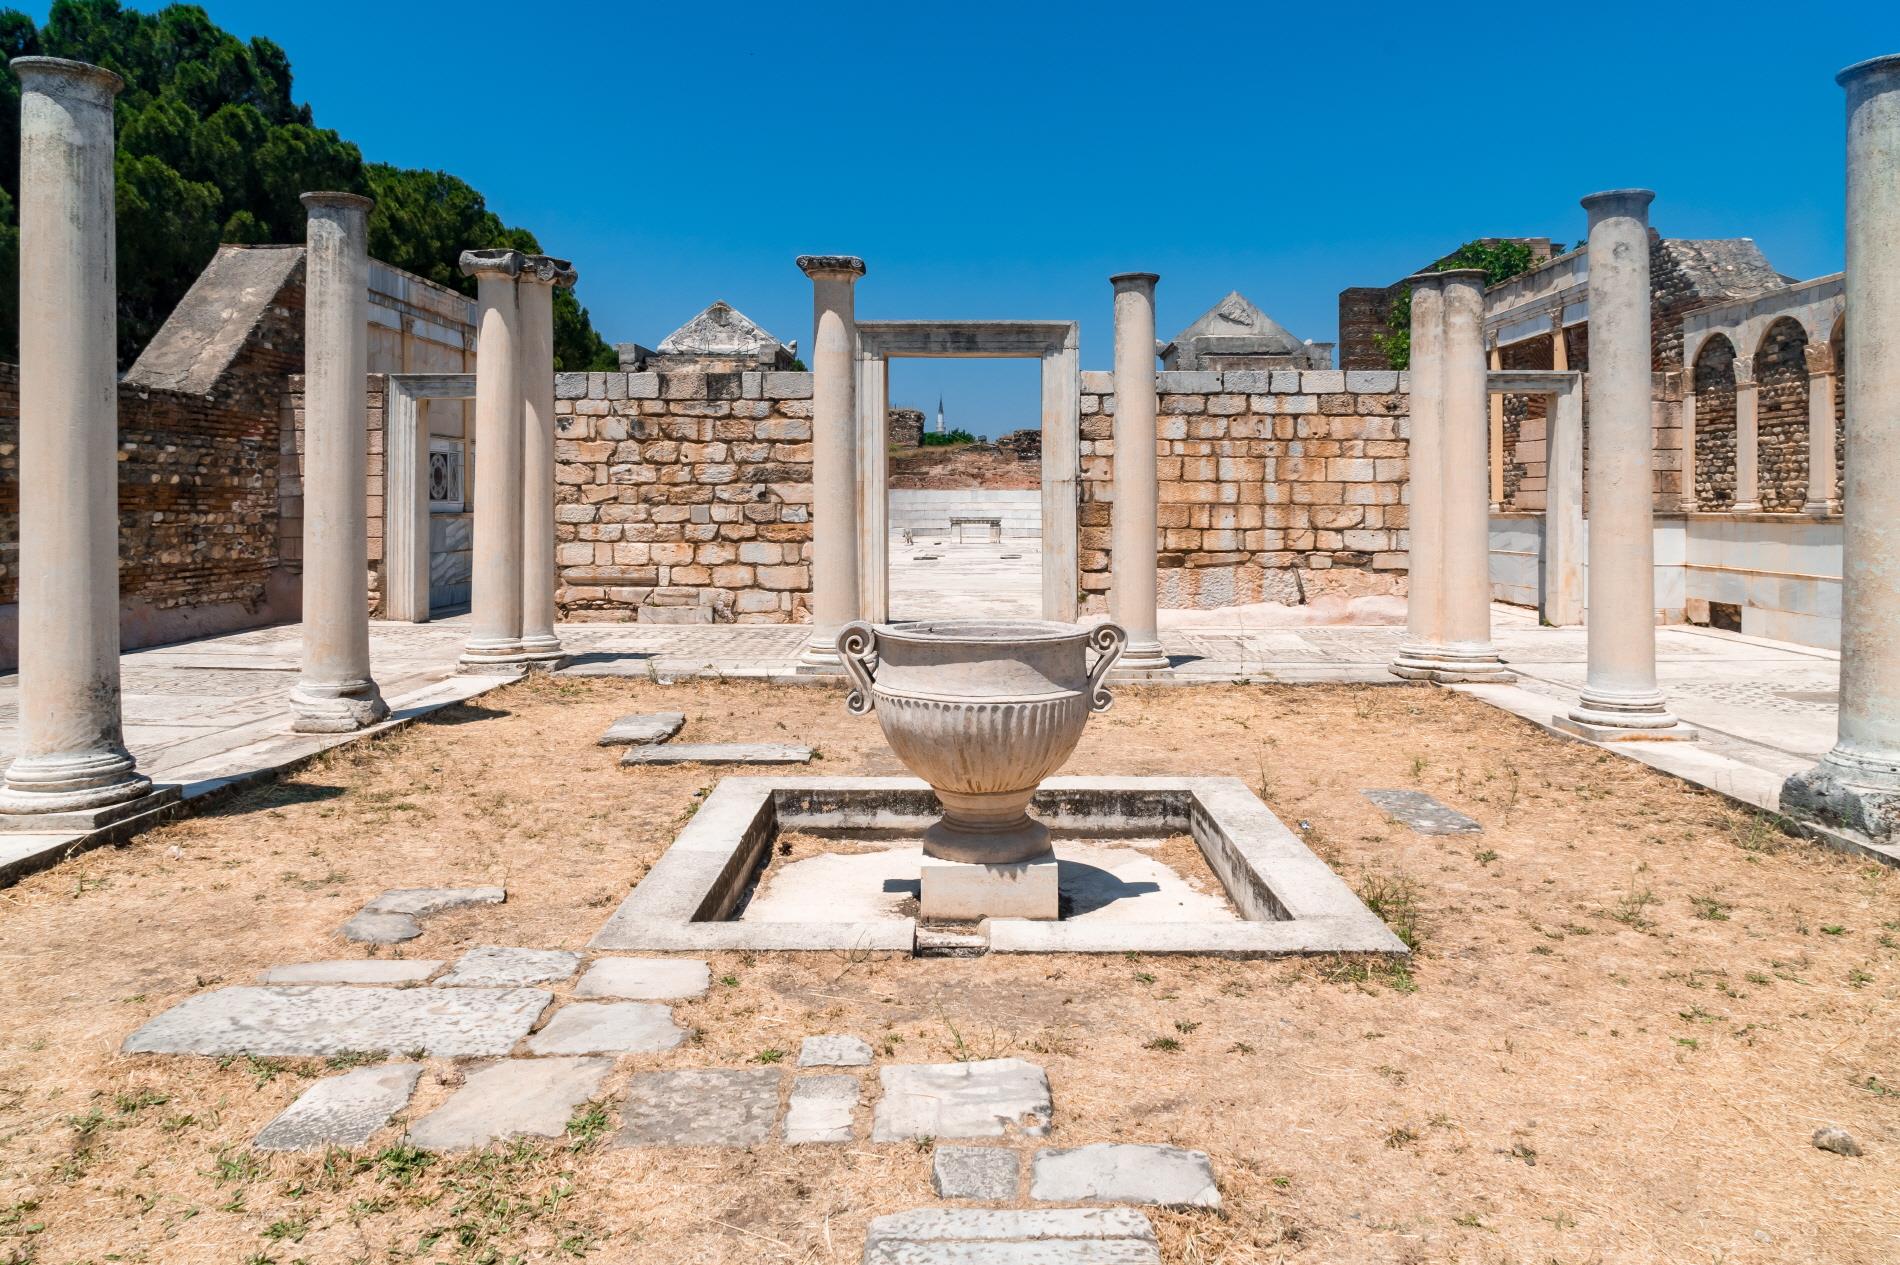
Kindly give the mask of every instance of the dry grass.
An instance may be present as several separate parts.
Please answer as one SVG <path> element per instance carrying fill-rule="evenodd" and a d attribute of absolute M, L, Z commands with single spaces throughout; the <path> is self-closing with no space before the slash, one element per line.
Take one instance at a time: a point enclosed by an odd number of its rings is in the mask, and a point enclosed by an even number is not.
<path fill-rule="evenodd" d="M 435 918 L 403 954 L 445 958 L 482 942 L 580 948 L 670 839 L 714 778 L 703 768 L 619 770 L 593 740 L 616 713 L 684 709 L 694 740 L 791 739 L 817 746 L 823 773 L 900 773 L 871 720 L 849 719 L 828 689 L 558 682 L 515 686 L 389 740 L 349 750 L 225 810 L 65 864 L 0 896 L 0 1263 L 453 1261 L 856 1262 L 869 1216 L 932 1202 L 927 1148 L 895 1145 L 668 1152 L 605 1149 L 618 1085 L 645 1067 L 773 1063 L 811 1032 L 857 1032 L 897 1062 L 1020 1053 L 1047 1066 L 1056 1091 L 1056 1144 L 1119 1140 L 1181 1143 L 1211 1152 L 1227 1199 L 1223 1213 L 1155 1213 L 1168 1262 L 1888 1262 L 1900 1257 L 1900 891 L 1892 875 L 1785 838 L 1750 816 L 1628 762 L 1549 739 L 1469 699 L 1423 688 L 1231 688 L 1127 694 L 1092 725 L 1071 771 L 1240 775 L 1421 949 L 1410 966 L 1172 959 L 881 960 L 845 955 L 717 955 L 711 995 L 678 1009 L 698 1038 L 662 1059 L 627 1060 L 569 1139 L 432 1159 L 398 1145 L 356 1156 L 251 1157 L 246 1140 L 326 1067 L 314 1061 L 129 1058 L 114 1051 L 133 1026 L 184 997 L 277 963 L 351 954 L 331 933 L 359 904 L 387 886 L 501 881 L 509 903 Z M 1484 822 L 1482 837 L 1422 837 L 1390 824 L 1357 792 L 1416 785 Z M 1849 1128 L 1868 1155 L 1846 1160 L 1808 1145 L 1822 1123 Z M 462 1072 L 433 1059 L 413 1111 L 441 1102 Z"/>

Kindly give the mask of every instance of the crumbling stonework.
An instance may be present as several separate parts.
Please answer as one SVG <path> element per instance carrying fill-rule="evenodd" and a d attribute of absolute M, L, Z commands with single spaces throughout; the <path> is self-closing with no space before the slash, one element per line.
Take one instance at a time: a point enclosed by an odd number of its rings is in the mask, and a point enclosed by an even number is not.
<path fill-rule="evenodd" d="M 921 410 L 903 407 L 892 407 L 887 414 L 887 427 L 888 443 L 891 448 L 915 448 L 922 445 L 925 419 Z"/>
<path fill-rule="evenodd" d="M 1706 511 L 1729 509 L 1735 501 L 1737 427 L 1736 408 L 1735 349 L 1726 338 L 1713 338 L 1704 344 L 1694 367 L 1695 410 L 1694 473 L 1697 507 Z"/>
<path fill-rule="evenodd" d="M 1407 406 L 1401 375 L 1391 371 L 1162 372 L 1158 382 L 1159 598 L 1161 606 L 1207 608 L 1264 601 L 1300 605 L 1321 595 L 1360 596 L 1404 593 L 1407 539 Z M 1113 387 L 1107 372 L 1082 375 L 1080 565 L 1085 610 L 1102 611 L 1112 578 Z"/>
<path fill-rule="evenodd" d="M 565 373 L 556 375 L 556 541 L 560 612 L 564 619 L 661 623 L 782 623 L 803 621 L 809 592 L 812 482 L 811 375 L 805 372 Z"/>
<path fill-rule="evenodd" d="M 1805 353 L 1808 338 L 1798 322 L 1783 319 L 1771 326 L 1755 356 L 1758 388 L 1758 487 L 1764 512 L 1798 512 L 1806 502 L 1808 467 L 1808 378 Z"/>

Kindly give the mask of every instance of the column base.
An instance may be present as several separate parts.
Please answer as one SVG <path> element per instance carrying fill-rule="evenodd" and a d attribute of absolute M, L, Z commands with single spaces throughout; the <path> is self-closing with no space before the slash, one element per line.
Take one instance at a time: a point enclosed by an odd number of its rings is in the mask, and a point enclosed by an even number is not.
<path fill-rule="evenodd" d="M 474 675 L 514 676 L 527 672 L 527 660 L 520 642 L 482 643 L 470 641 L 458 661 L 458 673 Z"/>
<path fill-rule="evenodd" d="M 1108 676 L 1109 682 L 1138 682 L 1144 680 L 1164 679 L 1173 677 L 1172 665 L 1158 638 L 1143 642 L 1129 641 Z"/>
<path fill-rule="evenodd" d="M 845 670 L 836 643 L 838 630 L 830 630 L 823 633 L 815 633 L 805 646 L 796 663 L 796 672 L 800 674 L 842 675 Z"/>
<path fill-rule="evenodd" d="M 1729 507 L 1731 513 L 1762 513 L 1762 506 L 1759 501 L 1753 502 L 1735 502 Z"/>
<path fill-rule="evenodd" d="M 132 797 L 112 803 L 87 807 L 58 808 L 36 802 L 59 797 L 41 793 L 0 790 L 0 833 L 60 834 L 69 833 L 89 833 L 179 802 L 182 789 L 176 785 L 155 785 L 141 775 L 132 784 L 138 788 Z"/>
<path fill-rule="evenodd" d="M 1388 669 L 1391 673 L 1404 679 L 1442 684 L 1475 683 L 1509 684 L 1519 679 L 1515 672 L 1505 667 L 1494 647 L 1487 643 L 1479 645 L 1402 646 L 1398 655 Z"/>
<path fill-rule="evenodd" d="M 151 779 L 137 771 L 134 758 L 121 746 L 100 750 L 17 757 L 5 771 L 4 785 L 0 787 L 0 813 L 46 819 L 53 814 L 101 812 L 152 793 Z"/>
<path fill-rule="evenodd" d="M 1060 917 L 1058 867 L 1053 851 L 1031 860 L 1005 864 L 970 863 L 923 857 L 920 868 L 920 916 L 926 921 L 979 921 L 986 918 L 1010 918 L 1054 921 Z"/>
<path fill-rule="evenodd" d="M 524 638 L 521 644 L 521 659 L 527 671 L 553 671 L 565 663 L 568 655 L 559 639 L 551 635 L 538 635 Z"/>
<path fill-rule="evenodd" d="M 354 732 L 380 722 L 390 714 L 374 680 L 331 684 L 301 682 L 292 692 L 290 700 L 294 715 L 292 732 L 325 734 Z"/>
<path fill-rule="evenodd" d="M 1699 737 L 1697 729 L 1681 722 L 1666 710 L 1660 690 L 1623 696 L 1594 692 L 1586 688 L 1581 694 L 1578 706 L 1553 718 L 1553 726 L 1562 731 L 1596 742 L 1693 740 Z"/>
<path fill-rule="evenodd" d="M 1782 786 L 1779 806 L 1789 815 L 1834 827 L 1851 830 L 1883 842 L 1900 839 L 1900 761 L 1871 760 L 1836 748 L 1810 769 L 1789 777 Z"/>
<path fill-rule="evenodd" d="M 1838 501 L 1829 500 L 1824 502 L 1807 502 L 1802 508 L 1801 513 L 1811 517 L 1818 518 L 1839 517 L 1842 513 L 1842 504 Z"/>

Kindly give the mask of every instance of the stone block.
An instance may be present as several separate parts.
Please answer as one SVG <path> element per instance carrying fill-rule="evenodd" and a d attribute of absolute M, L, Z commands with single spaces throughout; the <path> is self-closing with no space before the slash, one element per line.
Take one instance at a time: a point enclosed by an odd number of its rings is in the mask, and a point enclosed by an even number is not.
<path fill-rule="evenodd" d="M 1270 383 L 1270 392 L 1277 394 L 1296 394 L 1300 392 L 1300 372 L 1291 370 L 1277 370 L 1271 372 Z"/>
<path fill-rule="evenodd" d="M 1045 1202 L 1139 1203 L 1170 1207 L 1219 1208 L 1221 1200 L 1207 1154 L 1170 1146 L 1125 1144 L 1095 1144 L 1073 1148 L 1038 1150 L 1031 1169 L 1030 1199 Z"/>
<path fill-rule="evenodd" d="M 1020 1182 L 1020 1157 L 1016 1151 L 1002 1147 L 936 1146 L 933 1155 L 933 1187 L 941 1198 L 998 1202 L 1015 1202 Z"/>
<path fill-rule="evenodd" d="M 1322 371 L 1303 371 L 1301 375 L 1301 389 L 1303 393 L 1316 396 L 1324 394 L 1345 392 L 1345 372 L 1334 370 Z"/>
<path fill-rule="evenodd" d="M 1429 794 L 1407 790 L 1371 789 L 1362 791 L 1363 796 L 1377 806 L 1394 820 L 1421 834 L 1440 835 L 1483 832 L 1481 823 L 1448 807 Z"/>
<path fill-rule="evenodd" d="M 1080 375 L 1080 390 L 1082 394 L 1097 395 L 1110 395 L 1114 393 L 1114 380 L 1112 371 L 1083 371 Z"/>
<path fill-rule="evenodd" d="M 579 955 L 567 951 L 495 946 L 482 946 L 470 950 L 461 957 L 450 972 L 437 982 L 439 987 L 507 987 L 566 979 L 574 974 L 579 964 Z"/>
<path fill-rule="evenodd" d="M 621 766 L 685 764 L 689 763 L 755 765 L 803 764 L 810 761 L 812 753 L 810 748 L 791 744 L 769 743 L 748 744 L 668 744 L 663 746 L 633 747 L 623 754 L 620 761 Z"/>
<path fill-rule="evenodd" d="M 763 392 L 764 398 L 779 400 L 797 400 L 810 399 L 812 391 L 812 376 L 809 372 L 789 371 L 771 371 L 764 374 Z"/>
<path fill-rule="evenodd" d="M 427 1151 L 443 1151 L 478 1148 L 511 1136 L 556 1137 L 563 1136 L 575 1108 L 593 1096 L 614 1064 L 611 1058 L 506 1059 L 469 1074 L 464 1082 L 441 1107 L 415 1123 L 407 1134 L 410 1144 Z"/>
<path fill-rule="evenodd" d="M 1221 376 L 1224 392 L 1250 394 L 1268 392 L 1271 388 L 1271 372 L 1264 370 L 1233 370 L 1225 372 Z"/>
<path fill-rule="evenodd" d="M 395 1114 L 407 1105 L 419 1077 L 422 1066 L 413 1062 L 359 1068 L 317 1081 L 257 1134 L 251 1146 L 262 1151 L 292 1151 L 336 1147 L 352 1148 L 363 1144 Z"/>
<path fill-rule="evenodd" d="M 842 1035 L 818 1035 L 803 1038 L 797 1065 L 803 1067 L 826 1066 L 865 1066 L 871 1063 L 873 1055 L 871 1047 L 859 1038 Z"/>
<path fill-rule="evenodd" d="M 853 1138 L 853 1115 L 862 1094 L 857 1076 L 845 1074 L 802 1076 L 794 1081 L 788 1102 L 784 1125 L 784 1140 L 789 1144 L 847 1142 Z"/>
<path fill-rule="evenodd" d="M 614 1137 L 615 1146 L 752 1146 L 767 1142 L 778 1107 L 780 1074 L 772 1068 L 687 1070 L 647 1073 L 633 1078 L 621 1107 L 623 1127 Z"/>
<path fill-rule="evenodd" d="M 616 719 L 597 741 L 599 746 L 643 745 L 664 742 L 678 733 L 683 726 L 685 718 L 681 712 L 664 712 L 627 715 Z"/>
<path fill-rule="evenodd" d="M 929 1208 L 877 1217 L 870 1221 L 862 1263 L 870 1265 L 1160 1265 L 1161 1257 L 1152 1224 L 1138 1210 L 1121 1208 L 1038 1210 L 1031 1211 Z"/>
<path fill-rule="evenodd" d="M 710 970 L 706 961 L 674 958 L 604 958 L 596 961 L 576 984 L 575 997 L 607 997 L 653 1001 L 692 998 L 704 995 L 710 985 Z"/>
<path fill-rule="evenodd" d="M 1059 915 L 1058 866 L 1053 854 L 1042 859 L 1006 865 L 970 863 L 923 857 L 920 868 L 920 906 L 923 917 L 935 921 L 976 921 L 986 918 L 1058 919 Z"/>
<path fill-rule="evenodd" d="M 446 992 L 432 988 L 388 989 L 345 986 L 233 986 L 196 996 L 158 1015 L 128 1037 L 121 1048 L 127 1053 L 286 1056 L 317 1056 L 366 1051 L 423 1052 L 436 1058 L 506 1055 L 527 1032 L 552 997 L 545 990 L 525 988 L 471 988 Z"/>
<path fill-rule="evenodd" d="M 1387 394 L 1398 390 L 1398 372 L 1393 370 L 1375 371 L 1345 371 L 1345 391 L 1357 394 Z"/>
<path fill-rule="evenodd" d="M 1221 390 L 1221 376 L 1218 372 L 1206 371 L 1177 371 L 1160 371 L 1156 376 L 1157 391 L 1162 394 L 1214 394 Z"/>
<path fill-rule="evenodd" d="M 1048 1080 L 1043 1068 L 1020 1059 L 1008 1058 L 933 1065 L 895 1065 L 879 1069 L 882 1092 L 874 1113 L 873 1141 L 902 1141 L 916 1138 L 957 1139 L 1004 1137 L 1016 1131 L 1029 1136 L 1045 1136 L 1051 1126 L 1052 1106 Z"/>
<path fill-rule="evenodd" d="M 660 375 L 656 372 L 626 373 L 626 398 L 632 400 L 658 400 L 661 392 Z"/>
<path fill-rule="evenodd" d="M 496 886 L 465 888 L 415 888 L 387 890 L 364 906 L 365 912 L 405 914 L 414 917 L 424 917 L 449 910 L 480 904 L 497 904 L 505 901 L 505 889 Z"/>
<path fill-rule="evenodd" d="M 421 935 L 421 927 L 418 920 L 406 914 L 373 912 L 366 910 L 358 913 L 342 925 L 338 933 L 351 942 L 384 944 L 401 943 Z"/>
<path fill-rule="evenodd" d="M 555 374 L 555 399 L 560 400 L 582 399 L 587 396 L 589 374 L 582 372 L 563 372 Z"/>
<path fill-rule="evenodd" d="M 527 1049 L 535 1055 L 574 1055 L 656 1053 L 675 1048 L 685 1039 L 688 1031 L 675 1023 L 669 1007 L 651 1002 L 622 1001 L 618 1002 L 575 1002 L 558 1009 L 548 1023 L 527 1041 Z"/>
<path fill-rule="evenodd" d="M 268 968 L 258 976 L 260 984 L 340 984 L 385 985 L 422 982 L 443 965 L 438 960 L 370 959 L 352 959 L 310 962 Z"/>

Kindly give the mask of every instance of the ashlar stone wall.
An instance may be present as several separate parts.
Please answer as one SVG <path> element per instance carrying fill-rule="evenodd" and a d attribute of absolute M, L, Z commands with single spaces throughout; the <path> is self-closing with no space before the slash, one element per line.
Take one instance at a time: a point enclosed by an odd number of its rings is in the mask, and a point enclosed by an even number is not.
<path fill-rule="evenodd" d="M 565 373 L 556 375 L 557 599 L 562 619 L 662 623 L 786 623 L 806 620 L 811 530 L 811 374 L 802 372 L 747 371 L 728 373 Z"/>
<path fill-rule="evenodd" d="M 1376 371 L 1164 372 L 1158 375 L 1159 593 L 1165 607 L 1210 608 L 1257 602 L 1303 604 L 1323 595 L 1351 597 L 1405 593 L 1409 410 L 1403 373 Z M 1112 573 L 1113 423 L 1115 400 L 1111 373 L 1082 374 L 1081 420 L 1080 567 L 1085 610 L 1104 610 Z"/>

